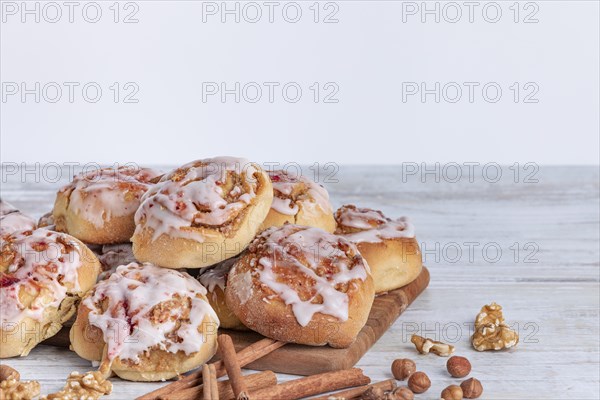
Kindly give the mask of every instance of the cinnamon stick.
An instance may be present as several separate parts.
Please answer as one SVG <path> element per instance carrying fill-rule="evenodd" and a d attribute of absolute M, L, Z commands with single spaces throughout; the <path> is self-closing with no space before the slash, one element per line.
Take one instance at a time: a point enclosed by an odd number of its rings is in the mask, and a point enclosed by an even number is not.
<path fill-rule="evenodd" d="M 188 375 L 163 387 L 136 398 L 136 400 L 154 400 L 164 395 L 169 395 L 175 392 L 189 388 L 196 387 L 202 383 L 202 371 L 198 370 Z M 261 358 L 286 344 L 287 343 L 266 338 L 256 342 L 240 351 L 237 355 L 238 360 L 241 367 Z M 217 377 L 223 377 L 226 373 L 223 362 L 219 361 L 214 363 Z"/>
<path fill-rule="evenodd" d="M 277 378 L 275 373 L 271 371 L 264 371 L 262 372 L 246 375 L 244 377 L 248 390 L 253 391 L 276 385 L 277 383 Z M 204 385 L 200 385 L 198 386 L 185 389 L 160 397 L 161 400 L 180 400 L 199 399 L 203 398 L 203 393 Z M 234 394 L 229 380 L 217 381 L 217 387 L 219 394 L 219 398 L 222 400 L 234 400 Z"/>
<path fill-rule="evenodd" d="M 379 388 L 385 392 L 390 391 L 396 388 L 396 381 L 393 379 L 378 382 L 370 385 L 366 385 L 330 394 L 323 396 L 314 398 L 311 400 L 320 400 L 343 399 L 349 400 L 359 397 L 372 387 Z"/>
<path fill-rule="evenodd" d="M 203 400 L 219 400 L 219 391 L 217 386 L 217 382 L 216 371 L 214 365 L 210 364 L 205 364 L 202 369 L 203 389 Z"/>
<path fill-rule="evenodd" d="M 248 400 L 248 390 L 241 373 L 241 369 L 231 337 L 228 335 L 223 334 L 218 336 L 217 341 L 219 346 L 219 350 L 232 387 L 236 399 L 241 400 Z"/>
<path fill-rule="evenodd" d="M 341 389 L 369 384 L 371 379 L 364 375 L 361 369 L 355 368 L 350 369 L 324 373 L 310 376 L 282 383 L 273 387 L 264 388 L 250 393 L 250 398 L 255 399 L 267 399 L 292 400 L 324 393 Z"/>

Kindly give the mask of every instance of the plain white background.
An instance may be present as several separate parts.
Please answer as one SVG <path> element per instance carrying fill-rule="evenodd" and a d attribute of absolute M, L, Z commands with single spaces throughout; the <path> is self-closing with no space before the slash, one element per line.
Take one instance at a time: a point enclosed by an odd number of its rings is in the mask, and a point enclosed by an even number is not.
<path fill-rule="evenodd" d="M 239 14 L 222 14 L 224 2 L 175 1 L 97 2 L 75 2 L 72 11 L 62 2 L 26 2 L 33 14 L 24 13 L 22 2 L 2 2 L 1 38 L 1 158 L 3 162 L 129 162 L 175 164 L 214 155 L 241 155 L 257 161 L 336 162 L 346 164 L 391 164 L 427 161 L 534 162 L 542 164 L 598 164 L 599 155 L 599 9 L 597 1 L 476 2 L 470 9 L 465 2 L 427 2 L 426 7 L 438 14 L 423 14 L 424 2 L 365 1 L 307 2 L 244 3 L 228 2 L 226 7 L 239 10 Z M 230 90 L 239 82 L 239 103 L 231 93 L 222 100 L 220 93 L 209 95 L 206 88 L 220 88 L 222 81 Z M 435 90 L 423 99 L 420 92 L 410 96 L 409 91 L 423 88 Z M 123 99 L 136 89 L 134 104 Z M 294 89 L 298 86 L 303 91 L 297 103 Z M 265 81 L 274 87 L 272 102 Z M 287 100 L 281 89 L 291 83 Z M 472 99 L 464 82 L 472 82 Z M 91 83 L 86 99 L 81 88 Z M 262 97 L 257 100 L 256 85 L 262 88 Z M 72 100 L 66 82 L 74 87 Z M 100 98 L 94 93 L 97 86 L 103 91 Z M 63 92 L 58 99 L 57 85 Z M 34 90 L 24 96 L 23 89 Z"/>

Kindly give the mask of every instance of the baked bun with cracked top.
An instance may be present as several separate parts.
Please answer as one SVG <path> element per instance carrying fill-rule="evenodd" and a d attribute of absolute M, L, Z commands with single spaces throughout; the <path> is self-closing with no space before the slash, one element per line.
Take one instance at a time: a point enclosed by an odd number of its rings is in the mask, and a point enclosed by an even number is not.
<path fill-rule="evenodd" d="M 4 236 L 20 230 L 32 230 L 36 228 L 36 223 L 34 219 L 22 213 L 10 203 L 0 199 L 0 236 Z"/>
<path fill-rule="evenodd" d="M 240 254 L 256 234 L 268 212 L 272 201 L 273 191 L 269 177 L 259 166 L 244 159 L 229 157 L 219 157 L 191 162 L 167 174 L 150 190 L 143 196 L 142 203 L 135 216 L 136 230 L 132 239 L 134 255 L 139 260 L 170 268 L 203 268 Z"/>
<path fill-rule="evenodd" d="M 226 303 L 225 296 L 226 284 L 228 273 L 233 265 L 239 257 L 235 257 L 224 261 L 212 267 L 201 269 L 197 278 L 207 291 L 207 297 L 209 302 L 219 318 L 221 328 L 239 330 L 248 330 L 248 328 L 242 324 L 238 317 L 230 310 Z"/>
<path fill-rule="evenodd" d="M 356 244 L 360 252 L 369 264 L 375 285 L 376 294 L 399 288 L 411 282 L 418 277 L 422 268 L 422 255 L 415 234 L 414 225 L 405 217 L 394 220 L 387 217 L 380 211 L 367 208 L 359 208 L 353 205 L 344 205 L 337 210 L 335 214 L 337 225 L 336 233 Z"/>
<path fill-rule="evenodd" d="M 128 242 L 135 231 L 134 215 L 140 204 L 140 200 L 142 196 L 160 176 L 159 172 L 152 169 L 129 166 L 123 166 L 116 168 L 108 168 L 96 169 L 76 175 L 71 183 L 65 186 L 58 191 L 53 211 L 55 230 L 68 233 L 87 243 L 94 244 L 107 244 Z"/>
<path fill-rule="evenodd" d="M 84 298 L 79 307 L 76 320 L 70 332 L 71 343 L 74 351 L 84 359 L 106 363 L 114 373 L 123 379 L 134 381 L 159 381 L 169 379 L 196 368 L 206 362 L 215 354 L 217 347 L 216 340 L 219 320 L 205 297 L 206 290 L 198 281 L 186 273 L 158 267 L 148 263 L 142 264 L 132 263 L 120 267 L 107 279 L 97 283 Z"/>
<path fill-rule="evenodd" d="M 305 176 L 292 171 L 277 170 L 269 172 L 273 187 L 274 195 L 270 210 L 262 225 L 261 230 L 274 226 L 281 226 L 287 223 L 320 228 L 328 232 L 333 233 L 336 227 L 332 208 L 327 190 L 322 186 Z"/>
<path fill-rule="evenodd" d="M 15 232 L 0 239 L 1 250 L 0 261 L 0 310 L 1 324 L 0 329 L 2 344 L 0 348 L 0 358 L 24 356 L 41 341 L 56 334 L 62 326 L 75 312 L 78 301 L 94 284 L 100 270 L 100 265 L 94 254 L 80 241 L 64 233 L 53 232 L 45 229 L 35 229 Z"/>
<path fill-rule="evenodd" d="M 289 342 L 316 346 L 328 344 L 333 347 L 344 348 L 349 346 L 366 323 L 374 298 L 374 288 L 368 265 L 358 251 L 355 245 L 343 238 L 316 228 L 287 224 L 281 227 L 270 228 L 260 233 L 232 268 L 227 279 L 226 300 L 229 307 L 247 327 L 273 339 Z"/>

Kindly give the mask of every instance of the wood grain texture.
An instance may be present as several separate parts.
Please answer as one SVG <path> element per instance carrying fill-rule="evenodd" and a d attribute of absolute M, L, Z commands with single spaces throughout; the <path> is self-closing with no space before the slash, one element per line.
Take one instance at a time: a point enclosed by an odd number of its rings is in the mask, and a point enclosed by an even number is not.
<path fill-rule="evenodd" d="M 401 166 L 371 167 L 342 167 L 335 177 L 339 182 L 324 182 L 336 207 L 348 202 L 380 209 L 391 216 L 408 215 L 415 224 L 419 241 L 425 251 L 424 260 L 431 274 L 431 284 L 357 363 L 374 382 L 391 378 L 390 365 L 395 358 L 412 357 L 420 370 L 427 372 L 432 381 L 432 388 L 418 399 L 436 399 L 444 387 L 457 382 L 446 373 L 444 358 L 416 355 L 409 336 L 415 332 L 455 344 L 457 354 L 468 357 L 473 365 L 472 375 L 483 382 L 486 399 L 598 399 L 600 391 L 600 176 L 598 167 L 540 167 L 536 183 L 515 182 L 512 171 L 505 168 L 500 182 L 490 183 L 478 176 L 471 183 L 467 178 L 455 183 L 416 176 L 404 179 Z M 44 393 L 61 389 L 67 375 L 73 370 L 84 371 L 92 366 L 69 350 L 48 346 L 37 346 L 28 357 L 3 361 L 19 370 L 23 379 L 39 379 Z M 503 304 L 508 323 L 517 324 L 522 338 L 517 348 L 506 352 L 480 353 L 472 349 L 469 338 L 475 316 L 482 305 L 492 301 Z M 69 179 L 66 174 L 61 182 L 47 183 L 17 174 L 5 177 L 0 188 L 0 195 L 25 211 L 38 217 L 51 208 L 57 188 Z M 105 399 L 131 399 L 160 387 L 164 383 L 135 383 L 113 379 L 114 392 Z M 497 243 L 503 252 L 497 261 L 483 255 L 482 248 L 486 243 Z M 525 260 L 524 243 L 537 243 L 538 249 L 530 260 Z M 470 258 L 466 242 L 480 243 Z M 450 250 L 456 243 L 463 254 L 457 259 Z M 277 374 L 280 382 L 296 378 L 292 375 Z M 520 251 L 516 259 L 510 247 L 518 242 Z"/>

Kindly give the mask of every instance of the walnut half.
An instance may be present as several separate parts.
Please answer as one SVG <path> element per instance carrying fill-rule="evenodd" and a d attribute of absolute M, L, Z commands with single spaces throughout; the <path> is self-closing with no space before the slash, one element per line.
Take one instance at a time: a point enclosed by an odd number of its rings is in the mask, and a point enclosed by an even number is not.
<path fill-rule="evenodd" d="M 505 322 L 502 311 L 502 307 L 495 303 L 483 306 L 475 321 L 475 331 L 472 337 L 472 344 L 475 349 L 479 351 L 494 350 L 500 350 L 513 347 L 518 343 L 519 338 L 517 332 L 509 327 Z"/>
<path fill-rule="evenodd" d="M 416 349 L 422 354 L 427 354 L 431 352 L 437 355 L 446 357 L 451 355 L 454 351 L 454 346 L 450 345 L 437 341 L 436 341 L 413 334 L 411 338 L 411 342 L 415 345 Z"/>
<path fill-rule="evenodd" d="M 22 381 L 12 378 L 0 382 L 0 399 L 5 400 L 23 400 L 32 399 L 40 395 L 40 384 L 36 381 Z"/>
<path fill-rule="evenodd" d="M 82 374 L 77 372 L 73 372 L 70 374 L 64 387 L 61 391 L 49 395 L 43 398 L 45 400 L 76 400 L 80 399 L 93 400 L 99 399 L 103 395 L 112 393 L 112 383 L 99 371 L 95 371 Z"/>

